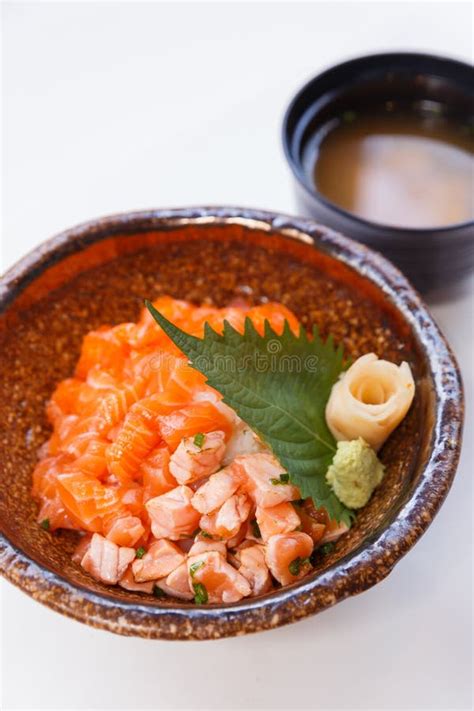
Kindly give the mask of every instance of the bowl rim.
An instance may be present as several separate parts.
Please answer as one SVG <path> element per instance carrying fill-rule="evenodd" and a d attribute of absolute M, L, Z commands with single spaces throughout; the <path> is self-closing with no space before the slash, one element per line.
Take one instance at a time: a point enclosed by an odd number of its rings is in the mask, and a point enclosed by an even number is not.
<path fill-rule="evenodd" d="M 460 371 L 450 347 L 418 294 L 399 270 L 380 254 L 311 220 L 268 211 L 235 207 L 193 207 L 126 212 L 92 220 L 58 234 L 35 248 L 13 266 L 0 280 L 0 313 L 6 309 L 30 282 L 54 263 L 88 245 L 116 234 L 155 230 L 206 224 L 215 225 L 236 224 L 302 241 L 344 263 L 377 286 L 399 311 L 426 354 L 435 391 L 435 415 L 429 455 L 413 493 L 402 505 L 389 525 L 365 540 L 358 549 L 341 558 L 315 578 L 309 578 L 261 597 L 225 605 L 192 606 L 172 603 L 165 605 L 121 601 L 74 583 L 31 558 L 0 532 L 0 571 L 8 580 L 45 605 L 72 618 L 116 633 L 158 639 L 212 639 L 264 630 L 290 623 L 331 606 L 351 595 L 364 591 L 383 579 L 422 535 L 441 506 L 452 484 L 460 454 L 463 420 L 463 390 Z"/>
<path fill-rule="evenodd" d="M 291 171 L 299 186 L 311 200 L 319 202 L 328 210 L 348 221 L 371 230 L 378 230 L 377 237 L 381 242 L 391 237 L 403 234 L 412 234 L 423 236 L 430 234 L 455 233 L 460 233 L 463 238 L 466 230 L 474 225 L 474 219 L 433 227 L 404 227 L 366 219 L 338 205 L 330 200 L 314 186 L 310 185 L 302 168 L 301 163 L 295 156 L 291 146 L 294 130 L 290 131 L 289 125 L 293 113 L 298 103 L 316 82 L 336 71 L 353 66 L 355 67 L 374 60 L 387 63 L 398 59 L 407 60 L 411 59 L 432 61 L 440 66 L 444 65 L 453 69 L 457 68 L 465 72 L 470 71 L 474 76 L 474 69 L 468 63 L 453 57 L 420 52 L 382 52 L 356 56 L 326 67 L 306 81 L 296 92 L 291 99 L 284 113 L 281 129 L 281 138 L 284 154 Z M 296 120 L 297 125 L 311 107 L 309 107 Z M 382 65 L 379 71 L 383 71 Z"/>

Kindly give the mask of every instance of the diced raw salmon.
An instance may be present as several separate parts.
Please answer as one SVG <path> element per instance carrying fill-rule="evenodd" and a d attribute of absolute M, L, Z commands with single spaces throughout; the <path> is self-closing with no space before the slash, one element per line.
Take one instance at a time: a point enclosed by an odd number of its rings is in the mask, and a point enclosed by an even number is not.
<path fill-rule="evenodd" d="M 298 335 L 300 327 L 298 321 L 292 312 L 282 304 L 269 302 L 269 303 L 253 307 L 249 310 L 247 315 L 250 319 L 258 332 L 263 336 L 265 320 L 269 322 L 272 328 L 278 335 L 282 335 L 285 321 L 288 321 L 290 328 L 296 336 Z"/>
<path fill-rule="evenodd" d="M 193 495 L 193 490 L 186 486 L 179 486 L 174 489 L 160 496 L 148 500 L 145 505 L 151 520 L 151 527 L 153 534 L 156 538 L 167 538 L 174 540 L 187 536 L 191 536 L 198 526 L 200 515 L 192 506 L 191 502 Z"/>
<path fill-rule="evenodd" d="M 263 545 L 254 544 L 238 550 L 235 556 L 239 565 L 238 569 L 239 573 L 245 577 L 250 584 L 252 596 L 263 594 L 272 588 L 272 580 L 265 559 L 265 549 Z"/>
<path fill-rule="evenodd" d="M 78 457 L 75 462 L 75 467 L 84 473 L 99 478 L 105 478 L 108 474 L 106 457 L 106 453 L 108 446 L 108 442 L 99 438 L 93 437 L 87 443 L 85 449 Z"/>
<path fill-rule="evenodd" d="M 132 405 L 125 417 L 123 424 L 114 441 L 107 450 L 107 461 L 110 471 L 122 482 L 138 477 L 140 473 L 140 467 L 143 462 L 161 440 L 160 430 L 154 409 L 154 400 L 151 396 Z"/>
<path fill-rule="evenodd" d="M 133 547 L 142 538 L 145 533 L 145 529 L 141 521 L 137 516 L 123 515 L 118 515 L 105 522 L 104 520 L 103 530 L 105 537 L 109 540 L 120 546 L 129 547 Z"/>
<path fill-rule="evenodd" d="M 105 486 L 98 480 L 80 472 L 71 471 L 70 473 L 60 474 L 57 478 L 59 495 L 66 511 L 73 521 L 78 522 L 86 531 L 97 532 L 101 531 L 103 518 L 116 510 L 120 504 L 116 489 Z"/>
<path fill-rule="evenodd" d="M 266 562 L 273 576 L 283 585 L 289 584 L 297 580 L 307 574 L 311 568 L 309 558 L 313 549 L 313 542 L 310 536 L 302 532 L 294 532 L 292 533 L 275 535 L 270 538 L 267 543 L 265 556 Z"/>
<path fill-rule="evenodd" d="M 300 495 L 298 488 L 288 483 L 282 483 L 280 477 L 286 474 L 285 470 L 274 456 L 269 453 L 257 453 L 237 457 L 234 463 L 242 468 L 247 478 L 246 488 L 252 498 L 258 506 L 266 508 L 271 507 L 283 502 L 299 499 Z"/>
<path fill-rule="evenodd" d="M 145 582 L 151 580 L 157 580 L 167 576 L 181 564 L 185 561 L 185 556 L 179 548 L 169 540 L 162 539 L 151 544 L 146 552 L 141 559 L 136 559 L 132 565 L 132 569 L 136 582 Z"/>
<path fill-rule="evenodd" d="M 129 348 L 121 341 L 117 337 L 114 329 L 107 327 L 102 328 L 88 333 L 84 338 L 81 351 L 81 355 L 76 367 L 76 374 L 78 378 L 85 378 L 89 370 L 96 365 L 100 365 L 103 370 L 109 370 L 116 375 L 120 375 L 123 369 Z"/>
<path fill-rule="evenodd" d="M 92 537 L 88 548 L 81 562 L 81 566 L 93 577 L 97 580 L 103 583 L 112 585 L 117 584 L 120 579 L 129 565 L 135 557 L 135 550 L 132 548 L 120 547 L 105 538 L 99 534 L 95 533 Z"/>
<path fill-rule="evenodd" d="M 222 555 L 215 551 L 193 556 L 188 558 L 189 583 L 196 593 L 203 592 L 207 597 L 209 603 L 226 603 L 235 602 L 251 594 L 250 585 L 246 578 L 242 575 L 226 561 Z M 198 588 L 195 586 L 203 586 L 204 590 Z"/>
<path fill-rule="evenodd" d="M 142 477 L 144 489 L 144 500 L 146 501 L 151 498 L 161 495 L 177 487 L 177 482 L 169 470 L 170 453 L 167 445 L 161 445 L 152 451 L 148 457 L 142 463 L 140 469 Z"/>
<path fill-rule="evenodd" d="M 158 418 L 161 434 L 163 439 L 172 451 L 176 449 L 183 438 L 194 436 L 198 433 L 206 434 L 214 430 L 223 430 L 226 434 L 230 434 L 231 426 L 226 416 L 211 402 L 205 401 L 198 401 L 176 410 L 170 414 L 159 416 Z"/>
<path fill-rule="evenodd" d="M 244 481 L 241 469 L 237 466 L 230 465 L 213 474 L 208 481 L 199 487 L 193 497 L 192 502 L 194 508 L 202 514 L 208 514 L 218 509 L 234 494 Z"/>
<path fill-rule="evenodd" d="M 144 395 L 146 387 L 146 381 L 143 379 L 138 379 L 133 383 L 128 383 L 121 386 L 109 394 L 101 401 L 97 411 L 97 423 L 98 431 L 102 434 L 106 434 L 124 419 L 125 415 L 134 403 L 138 402 Z"/>
<path fill-rule="evenodd" d="M 256 518 L 261 534 L 263 541 L 267 542 L 270 537 L 279 533 L 289 533 L 295 530 L 300 526 L 301 522 L 299 517 L 291 503 L 284 502 L 268 508 L 256 507 Z"/>
<path fill-rule="evenodd" d="M 212 431 L 206 434 L 200 433 L 193 437 L 184 438 L 171 456 L 169 468 L 171 473 L 180 484 L 188 484 L 193 481 L 211 475 L 218 470 L 225 450 L 225 434 L 221 431 Z"/>
<path fill-rule="evenodd" d="M 235 494 L 225 501 L 225 502 L 218 510 L 211 514 L 205 514 L 200 520 L 200 525 L 201 529 L 210 535 L 219 537 L 225 539 L 229 539 L 237 535 L 244 521 L 248 518 L 251 508 L 251 503 L 248 497 L 244 494 Z"/>

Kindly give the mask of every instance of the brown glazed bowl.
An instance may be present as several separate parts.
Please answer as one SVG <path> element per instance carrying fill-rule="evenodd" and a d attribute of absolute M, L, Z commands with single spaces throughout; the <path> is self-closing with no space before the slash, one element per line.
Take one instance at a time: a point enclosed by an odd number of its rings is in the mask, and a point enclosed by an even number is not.
<path fill-rule="evenodd" d="M 382 580 L 425 531 L 447 495 L 456 470 L 461 445 L 463 402 L 461 378 L 453 354 L 420 298 L 402 274 L 380 255 L 309 220 L 238 208 L 195 208 L 129 213 L 92 221 L 56 236 L 33 251 L 10 270 L 0 282 L 0 568 L 4 576 L 35 599 L 72 618 L 119 634 L 166 639 L 210 639 L 265 630 L 299 620 L 363 591 Z M 72 373 L 84 333 L 98 325 L 136 319 L 143 300 L 161 293 L 197 301 L 208 300 L 221 305 L 242 294 L 255 302 L 278 298 L 294 310 L 306 326 L 318 322 L 324 335 L 331 331 L 353 357 L 372 350 L 393 360 L 409 360 L 418 386 L 412 409 L 380 453 L 388 469 L 383 483 L 360 514 L 350 532 L 339 540 L 333 552 L 319 560 L 311 575 L 288 587 L 234 604 L 196 606 L 171 599 L 162 600 L 97 583 L 70 559 L 76 533 L 43 531 L 36 522 L 37 509 L 29 491 L 38 448 L 50 435 L 43 408 L 56 383 Z"/>

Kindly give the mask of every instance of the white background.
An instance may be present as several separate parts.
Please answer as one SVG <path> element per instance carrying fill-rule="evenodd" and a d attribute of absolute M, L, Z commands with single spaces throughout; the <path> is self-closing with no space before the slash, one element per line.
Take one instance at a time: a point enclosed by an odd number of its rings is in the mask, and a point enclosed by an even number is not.
<path fill-rule="evenodd" d="M 128 209 L 195 204 L 238 204 L 292 212 L 294 207 L 289 175 L 280 146 L 279 130 L 284 107 L 298 86 L 325 66 L 355 54 L 392 49 L 426 50 L 470 60 L 472 50 L 471 13 L 468 3 L 362 3 L 142 4 L 124 3 L 4 4 L 3 167 L 3 267 L 7 267 L 24 253 L 59 230 L 95 216 Z M 116 637 L 62 618 L 4 582 L 2 609 L 2 708 L 159 709 L 470 709 L 471 675 L 471 514 L 472 416 L 459 471 L 450 496 L 427 534 L 383 584 L 322 614 L 287 628 L 244 638 L 202 643 L 173 643 Z M 463 292 L 432 309 L 460 359 L 467 389 L 472 397 L 472 280 Z"/>

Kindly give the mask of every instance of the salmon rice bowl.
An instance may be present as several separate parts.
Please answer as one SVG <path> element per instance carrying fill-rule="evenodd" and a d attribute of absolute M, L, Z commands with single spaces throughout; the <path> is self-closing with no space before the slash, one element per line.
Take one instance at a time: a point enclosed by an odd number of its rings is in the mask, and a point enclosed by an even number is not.
<path fill-rule="evenodd" d="M 357 514 L 384 480 L 384 467 L 376 453 L 406 415 L 416 390 L 409 364 L 398 365 L 367 352 L 351 363 L 329 338 L 323 341 L 316 330 L 308 334 L 288 307 L 276 302 L 252 306 L 239 298 L 223 309 L 162 296 L 144 309 L 139 320 L 93 330 L 85 336 L 73 376 L 59 382 L 45 409 L 53 432 L 41 448 L 33 477 L 32 494 L 39 504 L 38 523 L 44 530 L 73 529 L 80 537 L 72 559 L 99 583 L 162 598 L 170 597 L 199 604 L 230 603 L 294 583 L 311 572 L 316 562 L 347 532 Z M 303 416 L 298 403 L 305 402 L 303 392 L 311 394 Z M 254 357 L 255 353 L 268 356 L 265 366 Z M 237 358 L 247 356 L 243 368 Z"/>

